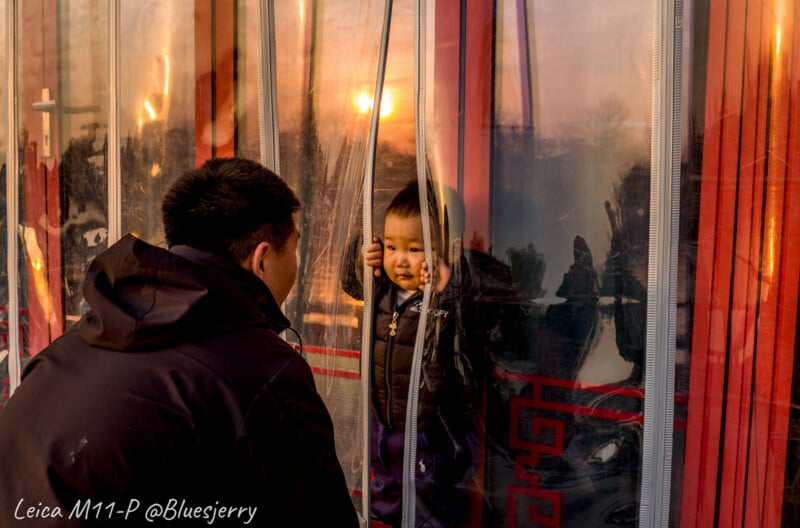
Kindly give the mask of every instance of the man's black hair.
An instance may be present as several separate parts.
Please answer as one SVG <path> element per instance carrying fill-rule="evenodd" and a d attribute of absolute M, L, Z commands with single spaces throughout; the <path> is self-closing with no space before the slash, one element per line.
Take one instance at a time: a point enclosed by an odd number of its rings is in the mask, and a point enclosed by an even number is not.
<path fill-rule="evenodd" d="M 273 245 L 277 250 L 281 249 L 295 228 L 293 215 L 301 205 L 296 195 L 281 178 L 257 162 L 243 158 L 216 158 L 208 161 L 198 168 L 186 172 L 175 181 L 167 192 L 162 202 L 162 213 L 167 246 L 186 245 L 240 262 L 246 258 L 259 242 L 266 241 Z"/>

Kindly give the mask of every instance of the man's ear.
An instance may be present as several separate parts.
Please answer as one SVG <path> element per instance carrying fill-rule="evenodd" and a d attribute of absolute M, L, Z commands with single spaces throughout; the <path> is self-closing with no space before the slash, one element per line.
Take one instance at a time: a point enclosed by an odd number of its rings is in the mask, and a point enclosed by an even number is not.
<path fill-rule="evenodd" d="M 272 249 L 269 243 L 265 241 L 262 241 L 256 246 L 248 259 L 247 259 L 245 267 L 250 271 L 263 280 L 263 277 L 265 270 L 264 258 Z"/>

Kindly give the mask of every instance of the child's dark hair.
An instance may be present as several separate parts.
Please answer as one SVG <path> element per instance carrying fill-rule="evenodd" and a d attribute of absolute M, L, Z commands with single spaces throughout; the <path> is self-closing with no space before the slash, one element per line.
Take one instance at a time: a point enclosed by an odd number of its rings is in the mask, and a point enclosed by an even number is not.
<path fill-rule="evenodd" d="M 405 185 L 391 201 L 386 211 L 386 216 L 395 215 L 401 218 L 409 218 L 421 215 L 419 191 L 418 182 L 414 180 Z"/>
<path fill-rule="evenodd" d="M 419 189 L 418 181 L 414 180 L 406 184 L 394 197 L 387 208 L 385 216 L 394 215 L 400 218 L 404 218 L 421 217 L 421 211 Z M 428 212 L 431 229 L 432 242 L 433 248 L 444 248 L 447 239 L 440 230 L 442 223 L 439 218 L 440 212 L 438 208 L 436 195 L 431 181 L 428 180 L 427 190 L 428 208 Z M 439 255 L 446 260 L 448 255 Z M 443 224 L 447 224 L 446 218 Z"/>

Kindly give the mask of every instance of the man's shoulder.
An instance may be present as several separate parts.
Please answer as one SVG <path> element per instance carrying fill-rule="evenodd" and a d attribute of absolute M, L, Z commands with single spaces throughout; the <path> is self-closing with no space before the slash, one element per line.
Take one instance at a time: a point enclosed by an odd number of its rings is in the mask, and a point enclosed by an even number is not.
<path fill-rule="evenodd" d="M 245 382 L 263 385 L 286 368 L 302 368 L 304 361 L 297 351 L 268 326 L 263 325 L 244 328 L 208 337 L 199 341 L 186 343 L 176 348 L 183 354 L 204 365 L 211 371 L 231 378 L 231 382 L 240 383 Z"/>

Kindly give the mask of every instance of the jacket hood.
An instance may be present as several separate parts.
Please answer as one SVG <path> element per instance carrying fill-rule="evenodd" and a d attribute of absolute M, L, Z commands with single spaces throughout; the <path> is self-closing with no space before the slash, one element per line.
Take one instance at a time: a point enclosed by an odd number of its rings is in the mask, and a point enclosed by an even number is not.
<path fill-rule="evenodd" d="M 94 259 L 86 275 L 83 292 L 91 310 L 76 324 L 79 335 L 90 345 L 121 351 L 136 351 L 168 346 L 173 343 L 194 340 L 203 336 L 250 326 L 267 326 L 279 333 L 290 325 L 269 290 L 255 275 L 227 260 L 186 246 L 177 246 L 170 251 L 149 244 L 128 234 Z"/>

